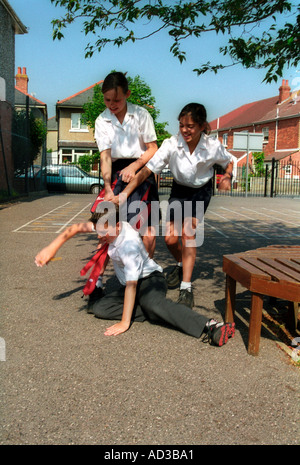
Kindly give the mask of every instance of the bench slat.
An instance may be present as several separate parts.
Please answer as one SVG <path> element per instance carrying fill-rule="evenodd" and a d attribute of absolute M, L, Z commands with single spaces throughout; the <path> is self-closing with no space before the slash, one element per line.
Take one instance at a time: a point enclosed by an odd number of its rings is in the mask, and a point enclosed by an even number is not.
<path fill-rule="evenodd" d="M 299 272 L 300 274 L 300 263 L 297 263 L 291 259 L 281 258 L 276 258 L 277 261 L 284 264 L 286 266 L 290 268 Z"/>
<path fill-rule="evenodd" d="M 280 257 L 293 258 L 300 259 L 300 250 L 296 249 L 287 251 L 288 250 L 279 251 L 281 250 L 273 249 L 269 250 L 267 249 L 263 249 L 263 250 L 259 249 L 256 251 L 248 251 L 244 252 L 244 255 L 254 256 L 257 257 L 261 256 L 276 257 Z"/>
<path fill-rule="evenodd" d="M 275 258 L 275 259 L 278 263 L 282 263 L 285 267 L 289 268 L 294 271 L 298 274 L 298 279 L 297 277 L 298 281 L 300 277 L 300 264 L 296 263 L 290 259 L 286 258 Z M 295 276 L 297 276 L 296 274 Z"/>
<path fill-rule="evenodd" d="M 223 271 L 228 272 L 226 273 L 230 274 L 230 270 L 233 268 L 239 267 L 240 271 L 244 270 L 254 276 L 258 277 L 262 279 L 268 280 L 272 279 L 267 275 L 263 271 L 249 263 L 245 262 L 246 261 L 236 255 L 224 255 L 223 258 Z"/>
<path fill-rule="evenodd" d="M 286 280 L 299 283 L 300 281 L 300 273 L 299 273 L 295 270 L 291 270 L 291 268 L 287 267 L 273 258 L 268 258 L 264 257 L 264 258 L 260 257 L 259 260 L 266 264 L 272 268 L 273 268 L 283 276 L 283 278 L 279 280 L 288 281 Z"/>
<path fill-rule="evenodd" d="M 288 278 L 287 276 L 276 269 L 275 269 L 267 263 L 262 262 L 262 257 L 259 258 L 247 256 L 243 258 L 243 261 L 247 262 L 258 269 L 259 269 L 265 273 L 265 274 L 270 276 L 272 280 L 279 281 L 295 281 L 291 278 Z"/>

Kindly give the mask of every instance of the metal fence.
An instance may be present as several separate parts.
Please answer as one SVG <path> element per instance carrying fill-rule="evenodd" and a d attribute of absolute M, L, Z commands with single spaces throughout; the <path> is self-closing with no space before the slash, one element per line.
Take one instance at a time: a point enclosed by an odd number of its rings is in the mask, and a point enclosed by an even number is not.
<path fill-rule="evenodd" d="M 300 162 L 281 162 L 274 159 L 269 163 L 265 164 L 264 171 L 260 177 L 254 175 L 250 166 L 247 173 L 246 165 L 237 168 L 237 174 L 232 183 L 231 191 L 226 192 L 222 191 L 218 191 L 218 186 L 219 176 L 216 169 L 213 180 L 213 191 L 214 195 L 240 196 L 245 197 L 249 196 L 266 197 L 286 196 L 295 197 L 300 197 Z M 167 180 L 160 178 L 159 191 L 160 194 L 169 194 L 171 189 L 172 179 L 171 174 Z"/>
<path fill-rule="evenodd" d="M 37 134 L 36 129 L 31 126 L 32 121 L 36 119 L 29 111 L 28 106 L 25 112 L 16 113 L 12 120 L 11 145 L 11 150 L 13 161 L 13 189 L 15 195 L 28 194 L 32 192 L 47 190 L 46 181 L 45 169 L 46 163 L 46 139 L 38 141 L 40 135 Z"/>
<path fill-rule="evenodd" d="M 12 150 L 14 166 L 13 191 L 17 195 L 28 194 L 33 192 L 37 192 L 47 190 L 45 171 L 45 164 L 42 152 L 36 161 L 32 162 L 29 154 L 31 150 L 30 141 L 27 137 L 20 134 L 12 133 Z"/>
<path fill-rule="evenodd" d="M 78 165 L 72 164 L 50 165 L 46 166 L 42 165 L 33 165 L 26 163 L 26 151 L 22 151 L 22 157 L 18 161 L 19 169 L 15 171 L 14 187 L 19 193 L 46 189 L 52 192 L 98 193 L 103 185 L 103 181 L 100 170 L 100 163 L 92 166 L 89 172 L 85 171 Z M 300 196 L 300 162 L 283 163 L 274 159 L 271 163 L 265 165 L 263 175 L 259 177 L 253 175 L 250 168 L 246 171 L 246 166 L 238 167 L 237 172 L 237 176 L 233 179 L 231 191 L 227 192 L 222 192 L 218 191 L 218 186 L 219 176 L 216 171 L 213 179 L 214 195 L 245 196 L 262 196 L 266 197 L 287 196 L 296 197 Z M 158 186 L 159 194 L 164 195 L 168 195 L 171 189 L 173 178 L 171 172 L 166 170 L 160 175 L 156 176 Z M 23 136 L 14 136 L 19 138 Z"/>
<path fill-rule="evenodd" d="M 295 197 L 300 196 L 300 163 L 295 161 L 285 162 L 278 161 L 273 158 L 271 162 L 265 164 L 264 169 L 260 176 L 256 176 L 252 171 L 250 166 L 247 171 L 246 165 L 237 168 L 237 176 L 233 181 L 231 191 L 228 195 L 235 196 L 262 196 L 266 197 L 287 196 Z M 214 194 L 217 195 L 225 195 L 217 190 L 217 178 L 214 184 L 215 185 Z"/>

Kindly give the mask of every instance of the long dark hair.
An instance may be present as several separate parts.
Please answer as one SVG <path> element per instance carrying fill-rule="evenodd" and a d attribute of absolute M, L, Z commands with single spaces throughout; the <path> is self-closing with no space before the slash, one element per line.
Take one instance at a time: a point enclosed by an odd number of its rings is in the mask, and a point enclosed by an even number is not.
<path fill-rule="evenodd" d="M 102 85 L 102 93 L 104 93 L 112 89 L 117 90 L 118 86 L 122 88 L 124 94 L 128 93 L 128 81 L 124 73 L 115 71 L 111 73 L 106 76 Z"/>
<path fill-rule="evenodd" d="M 178 117 L 178 120 L 187 115 L 190 114 L 194 122 L 199 124 L 200 126 L 204 125 L 204 129 L 203 132 L 208 135 L 211 131 L 210 125 L 207 121 L 207 113 L 205 108 L 202 104 L 196 103 L 189 103 L 182 109 Z"/>

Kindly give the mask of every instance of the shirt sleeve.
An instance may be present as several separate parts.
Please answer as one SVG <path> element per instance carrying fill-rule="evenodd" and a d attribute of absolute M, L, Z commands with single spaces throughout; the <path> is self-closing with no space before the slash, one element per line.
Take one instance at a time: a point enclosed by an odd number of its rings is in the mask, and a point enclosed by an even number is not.
<path fill-rule="evenodd" d="M 124 254 L 122 260 L 124 268 L 125 281 L 137 281 L 142 274 L 143 270 L 143 260 L 141 255 L 137 249 L 132 244 L 128 243 L 126 245 L 126 254 Z"/>
<path fill-rule="evenodd" d="M 141 136 L 145 144 L 146 143 L 153 142 L 157 140 L 153 118 L 147 110 L 141 107 L 138 107 L 139 127 Z"/>
<path fill-rule="evenodd" d="M 160 174 L 161 172 L 169 163 L 170 158 L 171 154 L 171 143 L 170 139 L 165 139 L 167 140 L 164 140 L 161 146 L 154 155 L 148 162 L 146 165 L 152 172 L 156 174 Z"/>
<path fill-rule="evenodd" d="M 110 149 L 112 145 L 112 141 L 111 136 L 109 133 L 108 126 L 111 123 L 107 122 L 101 115 L 96 119 L 95 126 L 95 134 L 94 136 L 100 153 L 105 150 Z"/>

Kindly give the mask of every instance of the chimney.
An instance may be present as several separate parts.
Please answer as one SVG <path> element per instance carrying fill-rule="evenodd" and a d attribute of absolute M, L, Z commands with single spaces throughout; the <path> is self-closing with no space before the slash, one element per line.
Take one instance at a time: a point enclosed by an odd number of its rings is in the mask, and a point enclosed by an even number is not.
<path fill-rule="evenodd" d="M 18 67 L 18 71 L 15 77 L 16 79 L 16 87 L 21 91 L 28 94 L 28 83 L 29 79 L 26 73 L 26 69 L 24 66 L 22 71 L 21 72 L 21 67 Z"/>
<path fill-rule="evenodd" d="M 282 102 L 290 97 L 291 89 L 289 86 L 288 81 L 283 79 L 281 87 L 279 89 L 279 99 L 278 103 L 282 103 Z"/>

